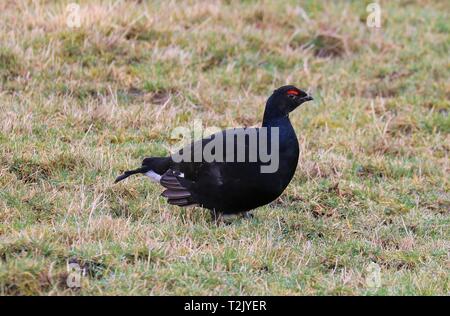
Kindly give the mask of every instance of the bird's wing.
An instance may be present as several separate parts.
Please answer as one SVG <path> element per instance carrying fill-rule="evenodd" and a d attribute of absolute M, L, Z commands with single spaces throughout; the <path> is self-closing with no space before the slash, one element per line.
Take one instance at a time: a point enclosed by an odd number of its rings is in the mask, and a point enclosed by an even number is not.
<path fill-rule="evenodd" d="M 252 136 L 259 137 L 259 129 L 255 128 L 225 130 L 187 145 L 170 157 L 172 161 L 171 170 L 161 178 L 160 182 L 167 190 L 162 194 L 169 199 L 169 203 L 183 206 L 195 203 L 204 206 L 229 203 L 229 199 L 237 194 L 236 189 L 241 195 L 250 194 L 255 191 L 255 183 L 260 180 L 260 163 L 258 153 L 258 143 Z M 220 157 L 220 161 L 205 159 L 204 154 L 210 152 L 215 143 L 219 147 L 223 145 L 223 152 L 214 157 Z M 238 153 L 245 154 L 245 161 L 238 161 L 237 157 Z M 256 161 L 251 162 L 247 160 L 251 153 L 256 155 Z M 234 148 L 228 148 L 229 140 Z M 250 138 L 254 142 L 251 146 Z M 235 138 L 234 142 L 229 137 Z M 199 156 L 197 151 L 201 151 Z"/>

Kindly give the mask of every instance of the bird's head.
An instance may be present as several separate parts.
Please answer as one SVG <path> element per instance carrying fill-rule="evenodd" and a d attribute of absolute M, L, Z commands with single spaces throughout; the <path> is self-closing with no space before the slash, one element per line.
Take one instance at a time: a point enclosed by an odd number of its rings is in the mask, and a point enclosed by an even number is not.
<path fill-rule="evenodd" d="M 294 110 L 300 105 L 305 102 L 313 100 L 313 98 L 304 91 L 297 88 L 291 85 L 286 85 L 288 86 L 283 86 L 275 90 L 270 98 L 277 104 L 280 108 L 288 113 Z"/>
<path fill-rule="evenodd" d="M 274 90 L 273 94 L 269 98 L 266 105 L 266 110 L 265 117 L 268 116 L 272 118 L 287 116 L 291 112 L 303 103 L 309 101 L 313 100 L 313 98 L 305 92 L 291 85 L 286 85 Z"/>

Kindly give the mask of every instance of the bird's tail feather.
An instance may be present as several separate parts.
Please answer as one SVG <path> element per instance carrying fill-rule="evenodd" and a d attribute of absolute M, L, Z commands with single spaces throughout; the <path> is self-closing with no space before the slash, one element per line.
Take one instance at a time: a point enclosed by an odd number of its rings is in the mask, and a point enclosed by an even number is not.
<path fill-rule="evenodd" d="M 114 183 L 117 183 L 127 178 L 132 175 L 140 173 L 145 173 L 149 171 L 151 167 L 147 166 L 142 166 L 142 167 L 132 170 L 126 171 L 121 175 L 117 177 Z"/>

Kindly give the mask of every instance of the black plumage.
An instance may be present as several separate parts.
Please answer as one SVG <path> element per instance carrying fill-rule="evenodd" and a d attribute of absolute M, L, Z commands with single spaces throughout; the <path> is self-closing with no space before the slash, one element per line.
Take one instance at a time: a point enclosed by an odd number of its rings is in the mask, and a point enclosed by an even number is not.
<path fill-rule="evenodd" d="M 116 179 L 116 183 L 134 174 L 140 173 L 148 175 L 161 184 L 165 189 L 161 196 L 166 197 L 169 204 L 181 206 L 199 205 L 220 214 L 232 214 L 246 212 L 258 207 L 269 203 L 281 195 L 292 179 L 298 162 L 299 148 L 297 137 L 289 119 L 289 113 L 303 103 L 313 99 L 306 93 L 293 86 L 283 86 L 273 92 L 266 104 L 262 126 L 267 132 L 260 128 L 239 128 L 220 132 L 193 143 L 171 156 L 167 157 L 153 157 L 144 159 L 141 167 L 135 170 L 127 171 Z M 225 145 L 228 141 L 235 141 L 232 150 L 224 145 L 222 154 L 217 152 L 216 160 L 210 161 L 203 158 L 199 161 L 194 160 L 195 152 L 201 150 L 219 140 Z M 273 172 L 267 173 L 261 172 L 263 166 L 267 167 L 268 163 L 260 153 L 261 146 L 263 141 L 267 141 L 269 154 L 278 154 L 278 168 Z M 260 137 L 255 148 L 247 138 L 253 135 Z M 272 128 L 276 128 L 278 132 L 278 146 L 273 143 L 271 136 L 275 135 Z M 179 156 L 174 155 L 182 155 L 192 158 L 180 161 Z M 235 142 L 240 137 L 246 139 L 244 143 Z M 238 160 L 238 151 L 243 155 L 245 159 Z M 215 150 L 210 151 L 215 154 Z"/>

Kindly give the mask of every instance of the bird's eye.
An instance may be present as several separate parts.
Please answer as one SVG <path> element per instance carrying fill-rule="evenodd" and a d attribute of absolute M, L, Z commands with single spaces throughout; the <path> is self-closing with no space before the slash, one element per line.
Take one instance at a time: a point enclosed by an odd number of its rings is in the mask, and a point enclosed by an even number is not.
<path fill-rule="evenodd" d="M 296 90 L 290 89 L 292 90 L 288 90 L 286 93 L 289 98 L 294 99 L 299 95 L 299 92 Z"/>

